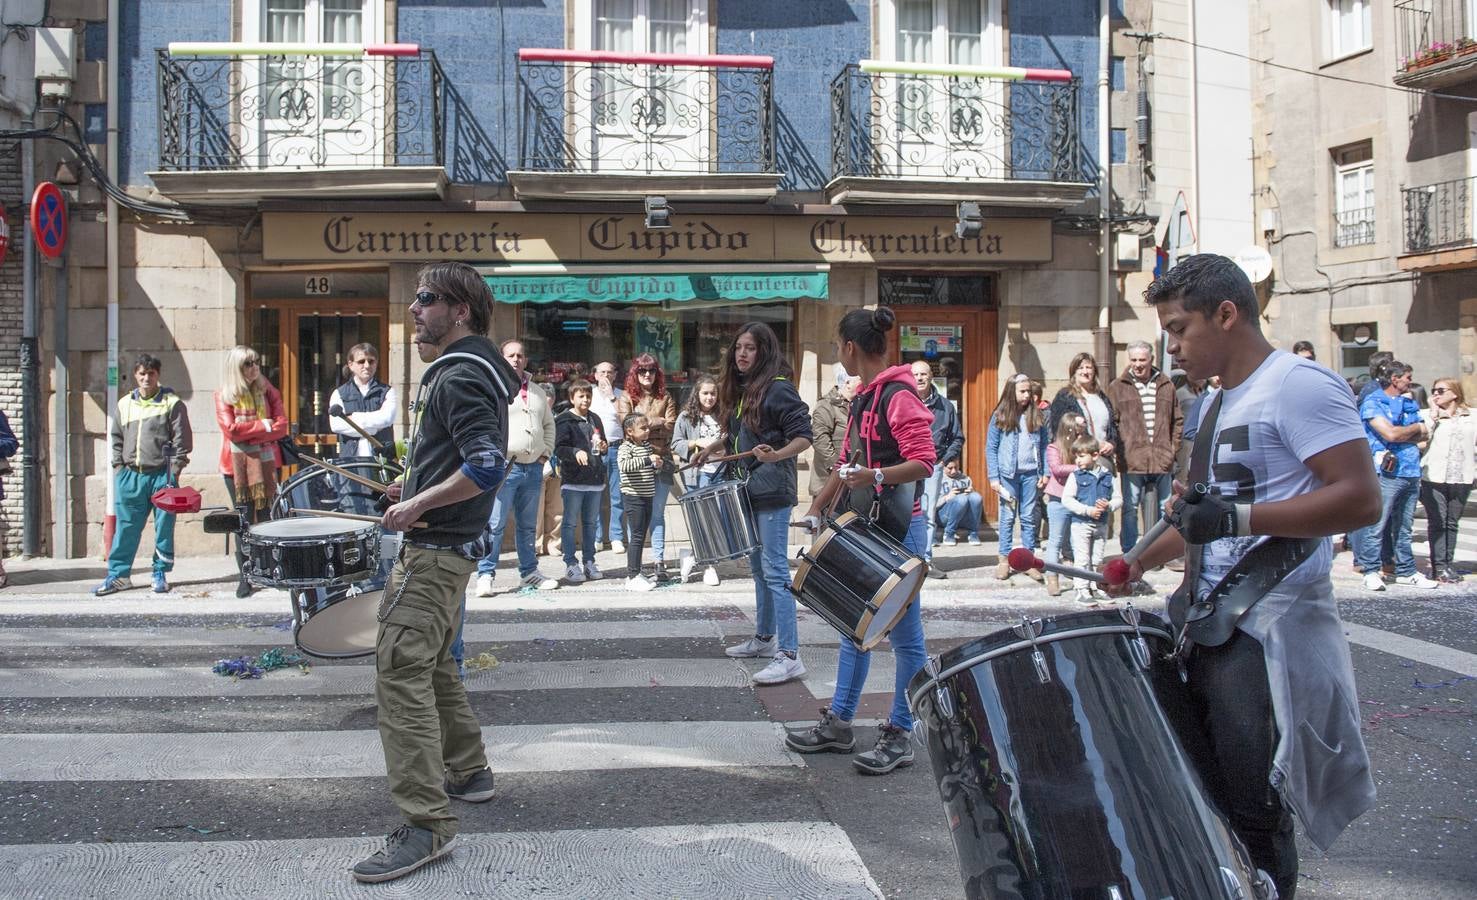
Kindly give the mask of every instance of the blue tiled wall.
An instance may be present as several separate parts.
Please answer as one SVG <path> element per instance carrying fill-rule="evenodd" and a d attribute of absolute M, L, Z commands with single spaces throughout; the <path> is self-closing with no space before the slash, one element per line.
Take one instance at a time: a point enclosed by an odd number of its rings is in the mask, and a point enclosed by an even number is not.
<path fill-rule="evenodd" d="M 1011 3 L 1009 7 L 1010 65 L 1032 68 L 1057 68 L 1071 70 L 1081 81 L 1078 97 L 1080 111 L 1082 176 L 1089 180 L 1095 178 L 1096 160 L 1098 33 L 1098 4 L 1072 0 L 1034 0 L 1030 3 Z"/>

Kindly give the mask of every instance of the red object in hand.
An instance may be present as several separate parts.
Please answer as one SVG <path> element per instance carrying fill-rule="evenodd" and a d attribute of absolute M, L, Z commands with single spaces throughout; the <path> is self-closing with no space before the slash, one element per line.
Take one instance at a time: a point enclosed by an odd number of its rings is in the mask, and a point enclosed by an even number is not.
<path fill-rule="evenodd" d="M 164 512 L 177 514 L 199 512 L 201 508 L 201 501 L 202 497 L 199 491 L 191 487 L 166 487 L 155 492 L 151 497 L 151 501 L 155 507 Z"/>
<path fill-rule="evenodd" d="M 1030 549 L 1019 547 L 1010 551 L 1007 556 L 1007 562 L 1012 572 L 1023 572 L 1033 568 L 1044 568 L 1044 564 Z"/>
<path fill-rule="evenodd" d="M 1121 558 L 1110 561 L 1104 566 L 1103 575 L 1106 583 L 1110 585 L 1120 585 L 1127 584 L 1130 579 L 1130 565 Z"/>

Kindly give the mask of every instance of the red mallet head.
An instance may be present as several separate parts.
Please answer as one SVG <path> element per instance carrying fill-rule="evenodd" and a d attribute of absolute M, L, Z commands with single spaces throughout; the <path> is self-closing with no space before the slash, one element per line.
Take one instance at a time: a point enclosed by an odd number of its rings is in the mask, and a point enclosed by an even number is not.
<path fill-rule="evenodd" d="M 1106 584 L 1117 586 L 1128 583 L 1130 575 L 1130 565 L 1120 558 L 1111 561 L 1105 566 L 1102 573 Z"/>
<path fill-rule="evenodd" d="M 166 487 L 155 492 L 151 497 L 151 502 L 161 511 L 178 514 L 198 512 L 201 508 L 201 495 L 199 491 L 190 487 Z"/>
<path fill-rule="evenodd" d="M 1044 564 L 1035 555 L 1030 549 L 1019 547 L 1010 551 L 1007 556 L 1007 562 L 1012 572 L 1023 572 L 1035 568 L 1043 568 Z"/>

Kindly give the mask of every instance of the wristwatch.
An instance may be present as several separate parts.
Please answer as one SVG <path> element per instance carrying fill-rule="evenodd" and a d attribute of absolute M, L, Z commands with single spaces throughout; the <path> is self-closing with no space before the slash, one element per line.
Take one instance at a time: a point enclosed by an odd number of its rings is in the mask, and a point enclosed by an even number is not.
<path fill-rule="evenodd" d="M 877 487 L 881 487 L 883 484 L 884 477 L 882 469 L 878 468 L 873 470 L 874 472 L 874 482 Z"/>

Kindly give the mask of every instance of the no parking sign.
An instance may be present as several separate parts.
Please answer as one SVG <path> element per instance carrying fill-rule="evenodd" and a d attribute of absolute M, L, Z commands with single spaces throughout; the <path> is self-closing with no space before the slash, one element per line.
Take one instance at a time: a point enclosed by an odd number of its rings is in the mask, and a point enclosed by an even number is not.
<path fill-rule="evenodd" d="M 65 200 L 60 189 L 53 182 L 42 182 L 37 188 L 32 199 L 30 217 L 30 223 L 37 242 L 37 248 L 43 256 L 53 259 L 59 257 L 65 246 L 67 234 L 67 217 Z"/>

